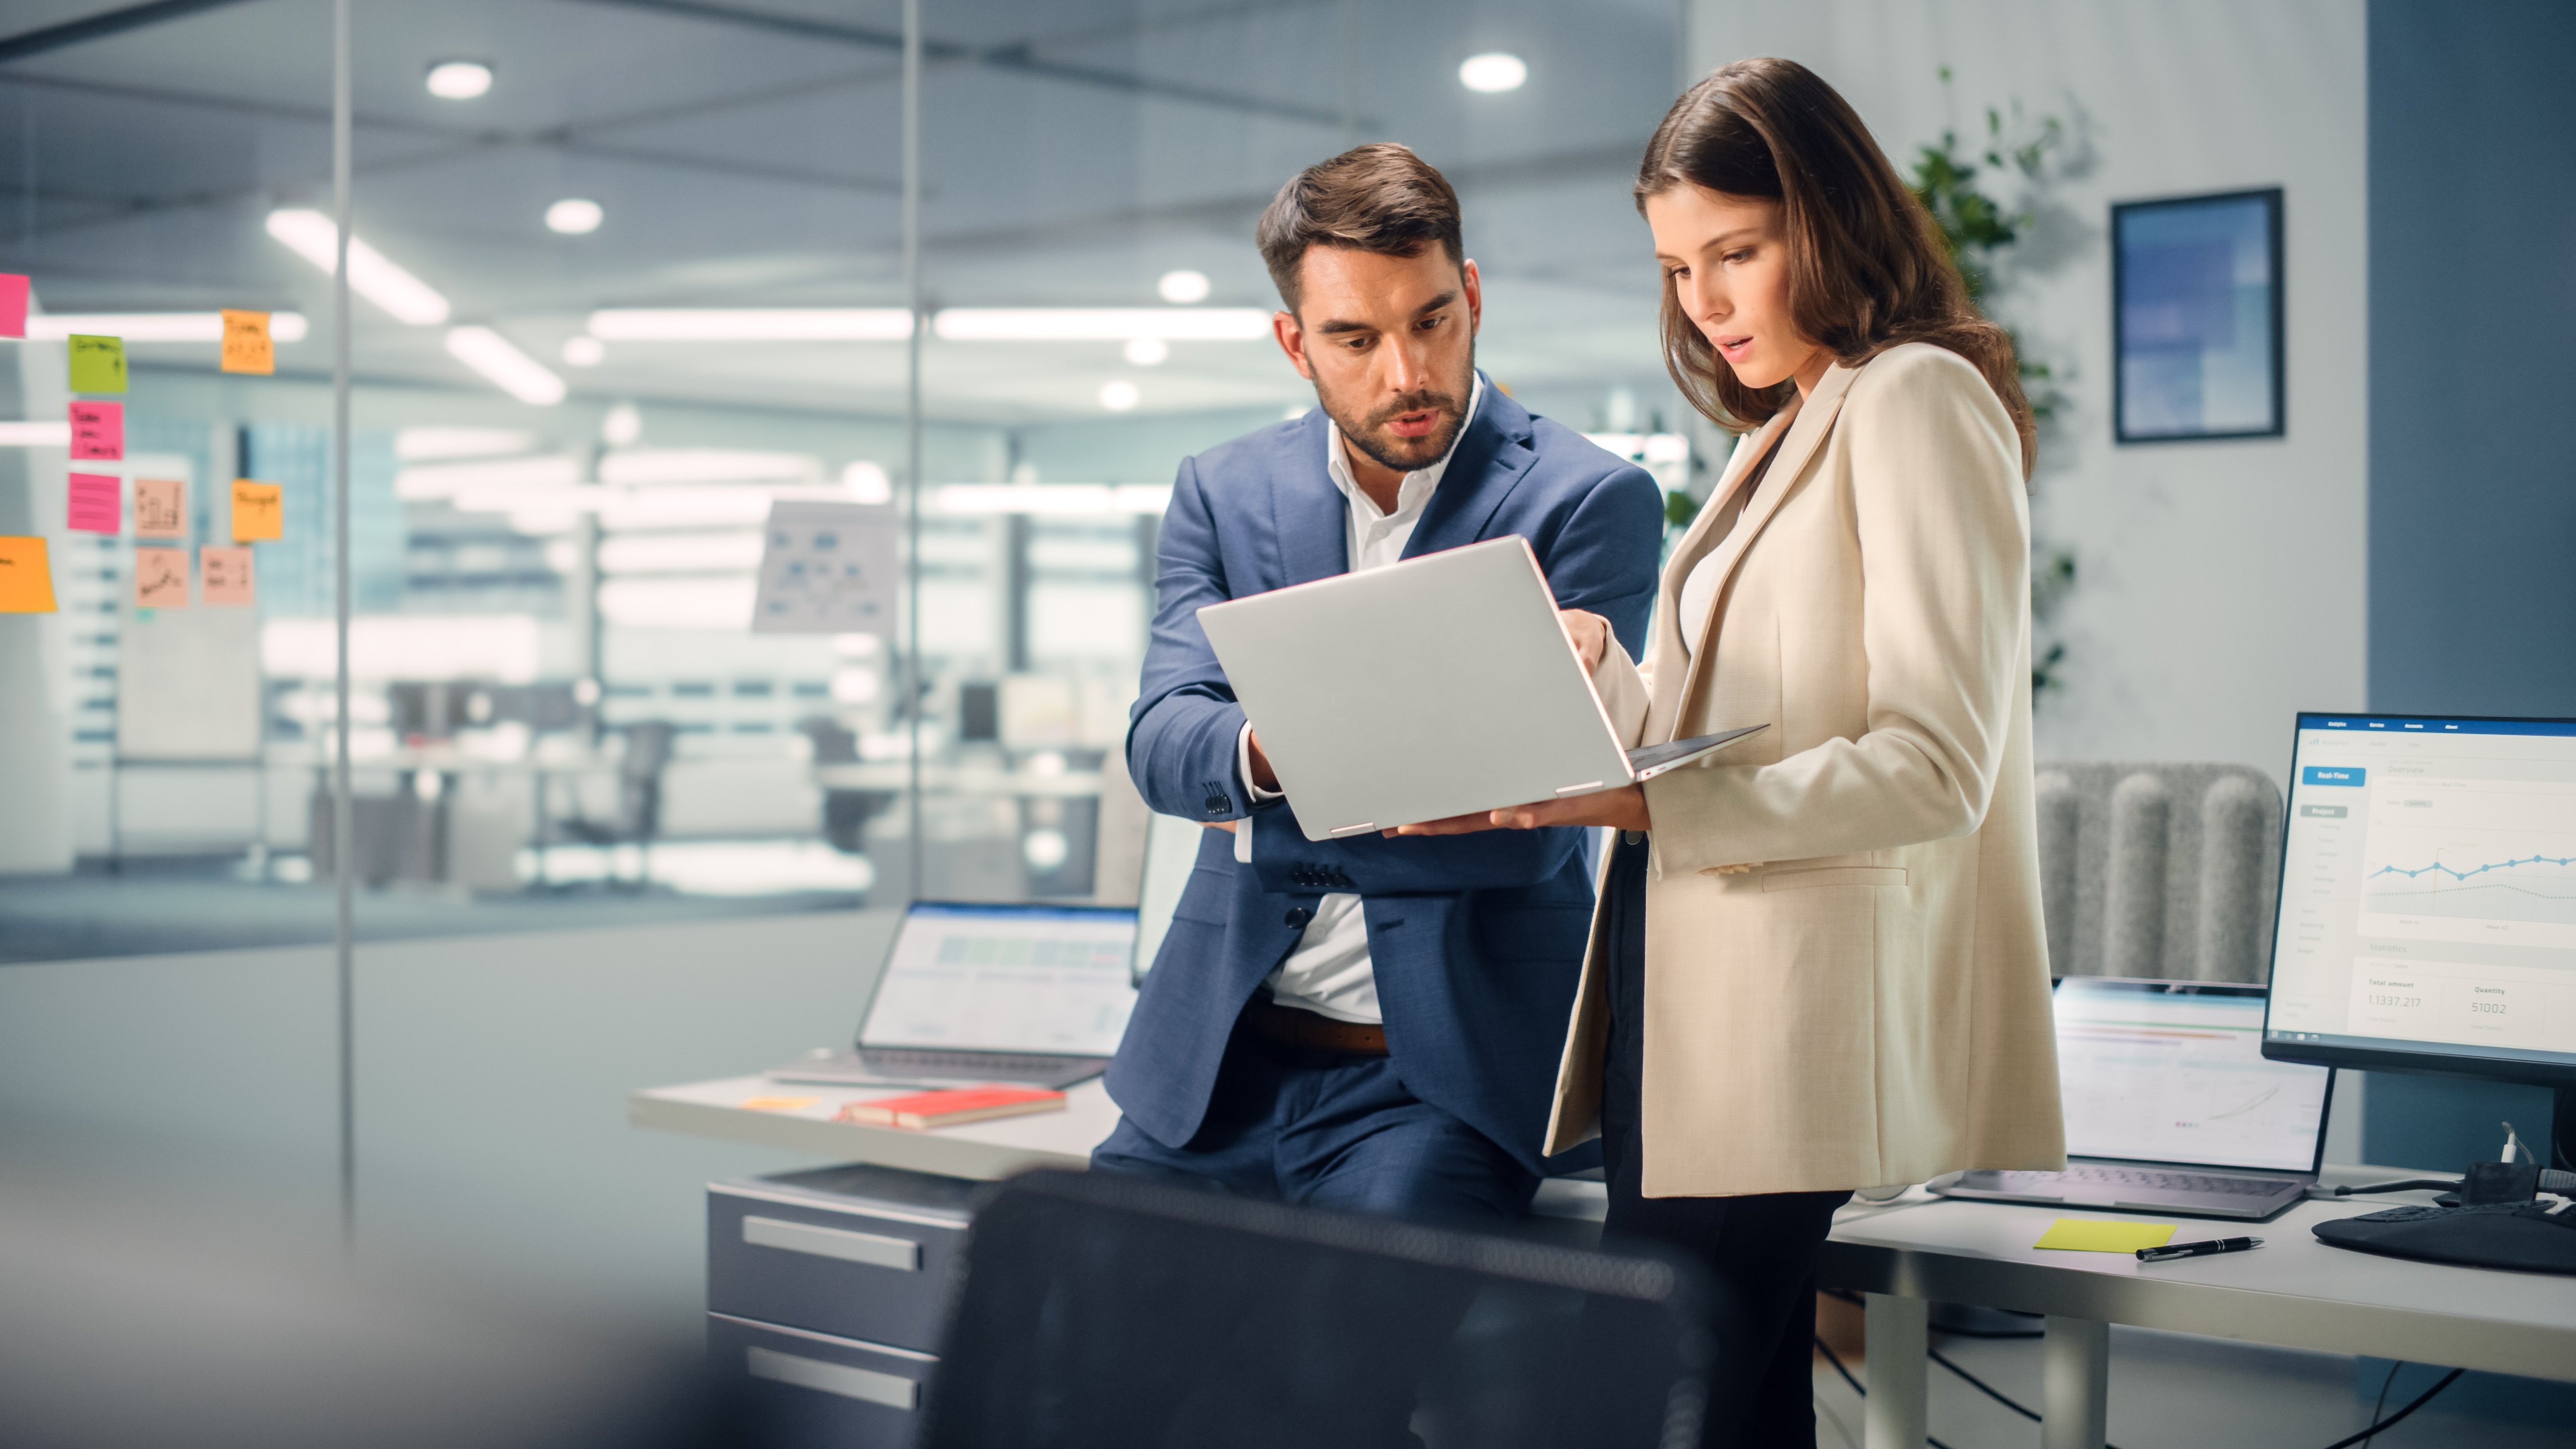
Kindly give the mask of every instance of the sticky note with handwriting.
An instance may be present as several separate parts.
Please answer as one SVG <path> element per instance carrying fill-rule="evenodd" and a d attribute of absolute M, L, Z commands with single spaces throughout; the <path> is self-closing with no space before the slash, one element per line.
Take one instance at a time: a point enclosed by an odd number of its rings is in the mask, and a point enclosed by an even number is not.
<path fill-rule="evenodd" d="M 223 328 L 221 370 L 228 373 L 274 374 L 274 351 L 270 312 L 221 309 Z"/>
<path fill-rule="evenodd" d="M 200 584 L 203 603 L 209 607 L 246 607 L 255 604 L 254 550 L 246 545 L 229 547 L 209 545 L 200 549 Z"/>
<path fill-rule="evenodd" d="M 76 460 L 95 461 L 119 461 L 124 457 L 123 405 L 119 403 L 74 401 L 69 406 L 68 413 L 71 432 L 70 457 Z"/>
<path fill-rule="evenodd" d="M 232 539 L 237 542 L 282 539 L 282 485 L 237 478 L 232 486 Z"/>
<path fill-rule="evenodd" d="M 0 536 L 0 613 L 56 613 L 45 537 L 36 536 Z"/>
<path fill-rule="evenodd" d="M 70 390 L 76 393 L 124 393 L 127 389 L 127 364 L 121 337 L 72 333 L 68 338 Z"/>
<path fill-rule="evenodd" d="M 183 480 L 138 479 L 133 482 L 134 496 L 135 532 L 140 538 L 185 538 L 189 532 L 185 511 L 185 484 Z"/>
<path fill-rule="evenodd" d="M 188 554 L 184 548 L 139 547 L 134 550 L 133 601 L 135 607 L 150 609 L 175 609 L 187 607 L 189 602 Z"/>
<path fill-rule="evenodd" d="M 29 302 L 30 277 L 18 274 L 0 274 L 0 337 L 23 338 L 26 334 L 26 320 Z"/>
<path fill-rule="evenodd" d="M 2159 1247 L 2169 1242 L 2177 1230 L 2176 1225 L 2128 1221 L 2058 1218 L 2032 1246 L 2037 1249 L 2062 1250 L 2130 1254 L 2140 1248 Z"/>
<path fill-rule="evenodd" d="M 121 479 L 117 476 L 80 473 L 68 474 L 68 525 L 72 530 L 112 534 L 121 532 Z"/>

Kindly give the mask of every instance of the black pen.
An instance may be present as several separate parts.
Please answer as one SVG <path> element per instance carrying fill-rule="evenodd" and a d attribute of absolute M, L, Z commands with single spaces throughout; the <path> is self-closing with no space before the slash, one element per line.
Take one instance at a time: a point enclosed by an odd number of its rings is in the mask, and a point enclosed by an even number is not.
<path fill-rule="evenodd" d="M 2250 1237 L 2240 1237 L 2160 1246 L 2135 1250 L 2137 1259 L 2143 1262 L 2153 1262 L 2250 1250 L 2262 1246 L 2264 1239 Z"/>

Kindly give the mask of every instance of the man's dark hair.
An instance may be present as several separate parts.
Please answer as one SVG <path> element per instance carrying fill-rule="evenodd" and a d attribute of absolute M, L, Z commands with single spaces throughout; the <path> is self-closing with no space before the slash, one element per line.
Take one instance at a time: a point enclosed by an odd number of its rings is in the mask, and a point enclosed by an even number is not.
<path fill-rule="evenodd" d="M 1401 144 L 1375 143 L 1361 146 L 1301 171 L 1284 186 L 1260 218 L 1256 233 L 1259 248 L 1283 301 L 1293 313 L 1299 304 L 1299 267 L 1306 252 L 1315 245 L 1342 247 L 1383 255 L 1413 257 L 1437 242 L 1453 262 L 1464 263 L 1457 195 L 1439 171 Z"/>

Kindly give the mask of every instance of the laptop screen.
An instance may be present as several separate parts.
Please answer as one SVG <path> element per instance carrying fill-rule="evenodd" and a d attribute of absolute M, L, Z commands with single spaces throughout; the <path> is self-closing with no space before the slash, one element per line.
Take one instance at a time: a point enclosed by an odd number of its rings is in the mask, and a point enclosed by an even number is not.
<path fill-rule="evenodd" d="M 2056 988 L 2054 1009 L 2068 1152 L 2073 1156 L 2204 1166 L 2307 1172 L 2317 1161 L 2331 1078 L 2329 1068 L 2266 1060 L 2261 1053 L 2266 995 L 2261 987 L 2069 977 Z"/>
<path fill-rule="evenodd" d="M 859 1034 L 860 1048 L 897 1047 L 1110 1056 L 1117 1047 L 1136 996 L 1129 972 L 1138 918 L 1134 908 L 940 903 L 920 902 L 909 907 Z"/>

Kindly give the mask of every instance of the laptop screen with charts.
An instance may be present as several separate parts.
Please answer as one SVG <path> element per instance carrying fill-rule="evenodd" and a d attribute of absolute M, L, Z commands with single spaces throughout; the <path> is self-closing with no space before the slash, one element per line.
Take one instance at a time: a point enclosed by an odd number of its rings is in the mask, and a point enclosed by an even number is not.
<path fill-rule="evenodd" d="M 2266 992 L 2257 986 L 2069 977 L 2058 986 L 2054 1006 L 2068 1155 L 2087 1159 L 2311 1174 L 2319 1166 L 2331 1079 L 2329 1069 L 2264 1059 L 2262 1049 Z"/>
<path fill-rule="evenodd" d="M 1134 908 L 917 902 L 909 906 L 857 1036 L 861 1052 L 889 1048 L 1107 1058 L 1115 1052 L 1136 996 L 1130 975 L 1137 923 Z"/>

